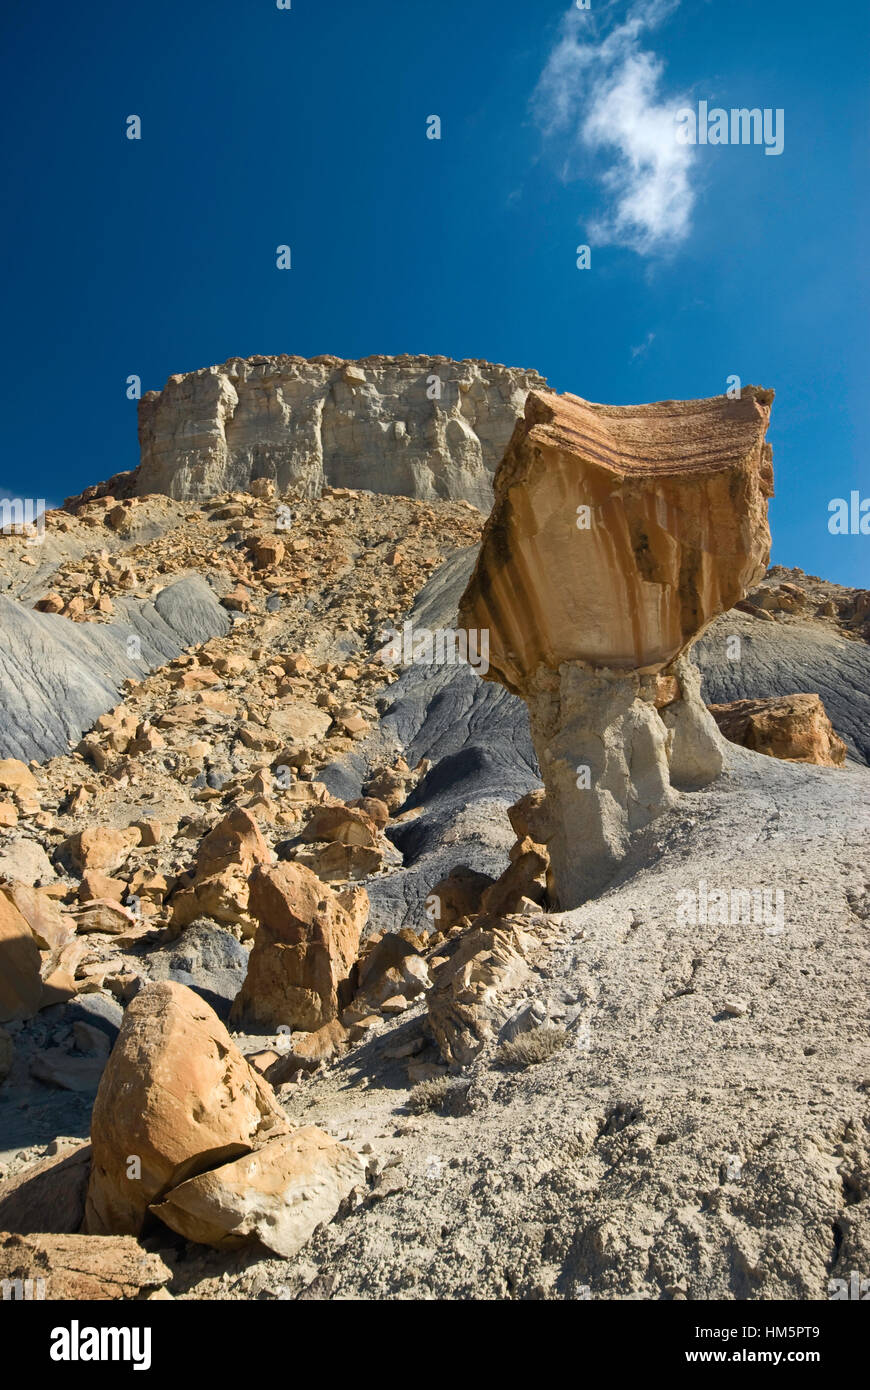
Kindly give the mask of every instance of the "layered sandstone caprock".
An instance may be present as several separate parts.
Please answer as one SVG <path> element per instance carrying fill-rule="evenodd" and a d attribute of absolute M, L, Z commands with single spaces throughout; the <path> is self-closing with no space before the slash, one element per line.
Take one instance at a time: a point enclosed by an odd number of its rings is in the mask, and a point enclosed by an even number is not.
<path fill-rule="evenodd" d="M 764 442 L 773 392 L 747 386 L 740 400 L 716 399 L 620 407 L 593 404 L 571 395 L 531 392 L 495 479 L 495 504 L 484 532 L 478 562 L 460 606 L 462 626 L 490 630 L 489 676 L 521 695 L 541 664 L 553 670 L 568 660 L 626 671 L 656 672 L 685 648 L 717 614 L 728 609 L 763 575 L 771 546 L 765 500 L 772 495 L 771 450 Z"/>
<path fill-rule="evenodd" d="M 722 768 L 721 740 L 700 699 L 700 681 L 684 653 L 717 614 L 732 607 L 763 574 L 771 545 L 765 504 L 772 493 L 771 451 L 765 440 L 773 392 L 748 386 L 741 397 L 623 407 L 596 405 L 575 397 L 532 392 L 494 480 L 495 500 L 474 572 L 460 604 L 460 626 L 489 633 L 489 678 L 525 698 L 545 788 L 552 838 L 548 846 L 559 902 L 569 908 L 602 888 L 628 850 L 631 835 L 673 805 L 672 785 L 692 787 L 711 780 Z"/>

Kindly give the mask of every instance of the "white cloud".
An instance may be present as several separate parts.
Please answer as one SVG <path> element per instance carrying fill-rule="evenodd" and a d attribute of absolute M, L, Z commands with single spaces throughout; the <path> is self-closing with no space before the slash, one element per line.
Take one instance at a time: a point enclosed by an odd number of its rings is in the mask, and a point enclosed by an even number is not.
<path fill-rule="evenodd" d="M 641 0 L 630 8 L 621 23 L 612 23 L 617 4 L 613 1 L 597 13 L 571 8 L 563 18 L 558 41 L 548 60 L 532 101 L 536 115 L 547 137 L 555 146 L 567 142 L 562 169 L 565 180 L 591 172 L 599 178 L 606 195 L 606 211 L 584 223 L 593 242 L 621 244 L 645 255 L 672 249 L 688 235 L 695 195 L 689 177 L 697 154 L 694 146 L 679 144 L 675 138 L 675 112 L 687 102 L 683 95 L 662 98 L 664 63 L 656 54 L 641 47 L 645 33 L 661 24 L 679 6 L 680 0 Z"/>

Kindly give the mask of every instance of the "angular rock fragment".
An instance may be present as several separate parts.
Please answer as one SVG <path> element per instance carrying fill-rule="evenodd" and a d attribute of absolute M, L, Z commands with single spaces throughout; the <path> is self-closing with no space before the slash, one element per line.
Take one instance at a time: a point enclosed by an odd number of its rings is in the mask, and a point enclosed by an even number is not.
<path fill-rule="evenodd" d="M 29 1018 L 41 1008 L 43 984 L 40 972 L 42 964 L 39 949 L 25 918 L 11 900 L 0 892 L 0 1022 Z"/>
<path fill-rule="evenodd" d="M 79 1231 L 83 1221 L 90 1168 L 91 1150 L 89 1143 L 40 1161 L 0 1184 L 0 1230 L 22 1234 L 42 1232 L 71 1234 Z"/>
<path fill-rule="evenodd" d="M 426 900 L 426 912 L 436 929 L 447 932 L 463 917 L 475 915 L 480 909 L 481 896 L 495 882 L 490 875 L 477 872 L 464 865 L 457 865 L 431 888 Z"/>
<path fill-rule="evenodd" d="M 253 929 L 248 913 L 248 879 L 255 866 L 269 863 L 272 855 L 250 811 L 235 806 L 203 839 L 198 849 L 193 877 L 172 899 L 172 926 L 183 927 L 202 916 L 232 925 L 241 925 L 248 936 Z"/>
<path fill-rule="evenodd" d="M 168 1283 L 173 1274 L 160 1255 L 148 1252 L 133 1238 L 67 1234 L 9 1234 L 0 1232 L 0 1280 L 28 1281 L 31 1296 L 49 1301 L 130 1300 L 145 1298 Z"/>
<path fill-rule="evenodd" d="M 251 876 L 249 909 L 259 923 L 250 957 L 247 976 L 229 1015 L 234 1025 L 253 1031 L 275 1032 L 279 1026 L 311 1032 L 337 1017 L 350 995 L 350 977 L 359 947 L 359 917 L 348 911 L 334 892 L 302 864 L 285 863 L 272 868 L 258 867 Z"/>
<path fill-rule="evenodd" d="M 77 924 L 71 915 L 63 912 L 46 894 L 31 886 L 13 881 L 2 886 L 0 892 L 16 907 L 27 923 L 39 948 L 43 950 L 59 950 L 74 938 Z"/>
<path fill-rule="evenodd" d="M 821 699 L 817 694 L 802 693 L 793 695 L 754 700 L 748 699 L 708 706 L 722 734 L 730 741 L 763 754 L 785 760 L 810 763 L 828 767 L 840 767 L 845 763 L 847 747 L 834 731 Z"/>
<path fill-rule="evenodd" d="M 141 835 L 137 828 L 131 827 L 123 830 L 105 826 L 96 826 L 77 833 L 70 837 L 61 848 L 61 853 L 66 855 L 74 867 L 81 872 L 91 869 L 110 873 L 122 865 L 133 847 L 140 843 Z"/>
<path fill-rule="evenodd" d="M 190 1240 L 224 1249 L 259 1242 L 287 1259 L 297 1254 L 318 1225 L 330 1221 L 352 1187 L 365 1185 L 365 1167 L 356 1153 L 316 1127 L 308 1126 L 267 1142 L 252 1153 L 177 1185 L 153 1210 L 164 1223 Z"/>
<path fill-rule="evenodd" d="M 527 961 L 531 946 L 530 939 L 517 923 L 507 922 L 475 928 L 457 940 L 457 947 L 448 960 L 434 972 L 433 986 L 427 997 L 429 1024 L 446 1061 L 463 1066 L 472 1061 L 496 1030 L 499 1023 L 499 996 L 523 982 L 529 974 Z"/>

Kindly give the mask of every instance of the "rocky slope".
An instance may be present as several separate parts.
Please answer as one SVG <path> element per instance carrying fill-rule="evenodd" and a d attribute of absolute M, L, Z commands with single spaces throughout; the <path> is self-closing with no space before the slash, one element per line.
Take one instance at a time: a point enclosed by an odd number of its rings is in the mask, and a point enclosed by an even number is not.
<path fill-rule="evenodd" d="M 867 594 L 774 568 L 695 644 L 708 702 L 818 692 L 849 756 L 832 767 L 783 761 L 727 743 L 723 775 L 699 790 L 676 789 L 671 813 L 639 830 L 603 893 L 571 912 L 553 912 L 538 769 L 523 701 L 423 643 L 412 662 L 384 663 L 388 632 L 426 637 L 453 628 L 485 520 L 469 503 L 331 488 L 278 493 L 264 480 L 199 501 L 105 491 L 49 518 L 43 547 L 0 537 L 4 666 L 0 804 L 0 1275 L 46 1278 L 48 1297 L 815 1299 L 870 1258 L 866 1017 L 857 981 L 867 969 L 870 914 Z M 143 1182 L 132 1189 L 124 1171 L 129 1153 L 144 1158 Z"/>

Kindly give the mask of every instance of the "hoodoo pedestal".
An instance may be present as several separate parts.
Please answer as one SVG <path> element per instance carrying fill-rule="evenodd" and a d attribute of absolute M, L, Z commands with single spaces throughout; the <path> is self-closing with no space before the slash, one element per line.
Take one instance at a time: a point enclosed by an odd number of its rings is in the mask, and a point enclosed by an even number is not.
<path fill-rule="evenodd" d="M 771 449 L 764 441 L 774 393 L 750 386 L 741 397 L 623 407 L 601 406 L 569 396 L 532 392 L 494 479 L 495 504 L 485 529 L 478 561 L 460 604 L 460 626 L 489 633 L 489 678 L 525 699 L 547 796 L 551 866 L 560 907 L 569 908 L 601 890 L 627 852 L 631 835 L 675 804 L 675 789 L 697 787 L 717 776 L 723 765 L 721 736 L 701 701 L 699 676 L 685 655 L 692 642 L 718 614 L 732 607 L 763 574 L 769 554 L 767 500 L 772 494 Z"/>

